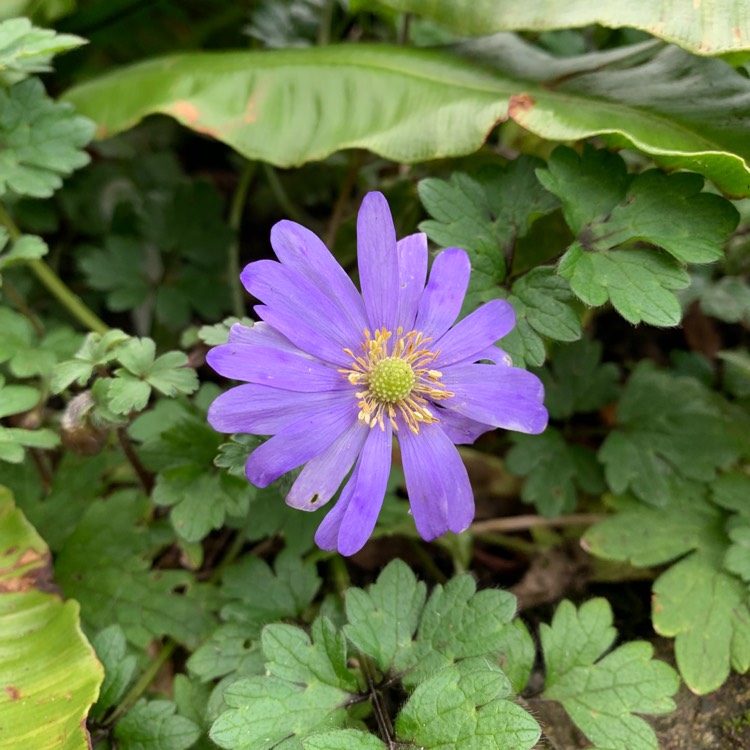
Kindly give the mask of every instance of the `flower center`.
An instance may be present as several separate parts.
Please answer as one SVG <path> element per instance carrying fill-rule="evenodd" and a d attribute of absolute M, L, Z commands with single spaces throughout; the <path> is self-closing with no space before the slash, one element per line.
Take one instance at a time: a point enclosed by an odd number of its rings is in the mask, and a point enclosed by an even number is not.
<path fill-rule="evenodd" d="M 370 373 L 369 383 L 371 392 L 379 401 L 394 403 L 405 398 L 410 394 L 415 383 L 415 374 L 409 363 L 402 359 L 395 357 L 388 357 L 377 362 Z"/>
<path fill-rule="evenodd" d="M 439 354 L 426 348 L 425 344 L 431 340 L 418 331 L 412 331 L 405 334 L 401 328 L 397 329 L 394 342 L 392 332 L 383 328 L 375 331 L 375 337 L 365 328 L 365 341 L 361 344 L 362 356 L 357 356 L 350 348 L 343 351 L 353 359 L 351 368 L 339 370 L 353 385 L 364 386 L 355 394 L 360 408 L 359 419 L 370 427 L 377 425 L 384 431 L 386 418 L 398 431 L 398 416 L 414 434 L 419 432 L 420 425 L 439 421 L 430 410 L 430 401 L 442 400 L 455 396 L 440 382 L 443 374 L 428 367 Z"/>

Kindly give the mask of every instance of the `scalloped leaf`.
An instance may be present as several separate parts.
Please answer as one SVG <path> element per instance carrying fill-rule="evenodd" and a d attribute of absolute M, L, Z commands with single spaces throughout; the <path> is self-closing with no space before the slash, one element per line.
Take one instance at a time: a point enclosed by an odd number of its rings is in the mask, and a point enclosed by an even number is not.
<path fill-rule="evenodd" d="M 532 3 L 504 3 L 493 0 L 377 0 L 377 5 L 430 18 L 461 34 L 482 35 L 500 31 L 524 30 L 537 31 L 582 27 L 597 24 L 611 28 L 630 27 L 642 30 L 701 55 L 713 55 L 750 50 L 750 35 L 747 28 L 747 6 L 745 0 L 714 0 L 702 3 L 698 0 L 631 0 L 626 3 L 616 0 L 605 0 L 595 3 L 585 0 L 572 0 L 562 3 L 557 0 L 538 0 Z M 351 4 L 356 8 L 375 6 L 372 2 L 360 0 Z"/>
<path fill-rule="evenodd" d="M 601 134 L 614 146 L 635 146 L 668 167 L 693 169 L 710 177 L 724 191 L 737 196 L 750 193 L 750 152 L 744 119 L 736 102 L 750 93 L 750 82 L 724 61 L 696 58 L 676 48 L 658 49 L 648 43 L 616 52 L 618 65 L 612 65 L 612 52 L 560 60 L 510 35 L 491 40 L 492 71 L 441 51 L 364 44 L 254 52 L 186 53 L 139 63 L 96 78 L 69 91 L 64 98 L 98 123 L 98 137 L 108 137 L 133 126 L 149 114 L 167 113 L 195 131 L 220 139 L 247 157 L 286 167 L 324 158 L 340 149 L 365 148 L 393 160 L 411 163 L 477 151 L 495 124 L 509 116 L 531 131 L 551 140 L 573 140 Z M 466 54 L 481 53 L 467 47 Z"/>
<path fill-rule="evenodd" d="M 98 694 L 104 675 L 102 667 L 80 629 L 78 603 L 71 600 L 64 602 L 52 590 L 50 554 L 46 544 L 15 506 L 11 493 L 0 486 L 0 651 L 4 655 L 0 664 L 0 749 L 33 748 L 37 750 L 85 750 L 90 747 L 90 739 L 85 726 L 85 719 Z"/>

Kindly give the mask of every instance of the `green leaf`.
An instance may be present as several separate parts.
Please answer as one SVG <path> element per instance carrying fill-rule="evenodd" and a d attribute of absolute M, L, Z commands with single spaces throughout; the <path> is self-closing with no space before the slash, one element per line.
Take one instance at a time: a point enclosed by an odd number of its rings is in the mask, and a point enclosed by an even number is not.
<path fill-rule="evenodd" d="M 385 744 L 372 734 L 353 729 L 343 729 L 313 734 L 302 740 L 302 749 L 307 750 L 386 750 Z"/>
<path fill-rule="evenodd" d="M 602 344 L 586 337 L 579 341 L 565 346 L 555 346 L 551 354 L 551 363 L 544 368 L 535 371 L 544 384 L 545 392 L 545 405 L 553 419 L 566 419 L 577 413 L 585 413 L 594 411 L 615 401 L 618 395 L 619 370 L 614 363 L 601 364 Z"/>
<path fill-rule="evenodd" d="M 394 560 L 383 569 L 376 582 L 370 585 L 366 591 L 354 587 L 346 592 L 345 605 L 349 623 L 343 628 L 346 635 L 359 650 L 372 657 L 383 672 L 387 671 L 399 652 L 409 647 L 425 602 L 426 590 L 424 583 L 418 582 L 410 568 L 400 560 Z"/>
<path fill-rule="evenodd" d="M 212 633 L 211 637 L 193 653 L 188 662 L 189 670 L 204 680 L 215 679 L 236 671 L 241 675 L 258 671 L 262 666 L 258 640 L 264 625 L 275 621 L 297 618 L 310 605 L 320 586 L 321 581 L 313 564 L 303 562 L 296 556 L 282 553 L 275 560 L 275 574 L 267 564 L 258 558 L 248 557 L 226 569 L 222 576 L 221 597 L 226 601 L 221 610 L 221 618 L 226 623 Z"/>
<path fill-rule="evenodd" d="M 504 689 L 507 681 L 499 668 L 486 667 L 473 673 L 463 674 L 455 667 L 447 667 L 419 684 L 398 716 L 395 726 L 397 739 L 428 750 L 451 747 L 472 748 L 484 750 L 500 747 L 509 750 L 530 750 L 540 738 L 540 729 L 532 716 L 510 700 L 504 700 L 507 694 Z"/>
<path fill-rule="evenodd" d="M 0 272 L 9 267 L 26 263 L 29 260 L 40 258 L 47 254 L 48 248 L 46 244 L 40 237 L 33 235 L 23 235 L 13 243 L 9 250 L 0 254 Z M 6 244 L 8 239 L 8 232 L 2 227 L 0 227 L 0 252 Z M 0 276 L 0 284 L 2 280 Z"/>
<path fill-rule="evenodd" d="M 302 628 L 281 624 L 272 624 L 265 627 L 262 633 L 262 647 L 266 662 L 266 670 L 275 676 L 293 683 L 311 684 L 316 680 L 328 685 L 333 685 L 349 692 L 356 692 L 358 688 L 356 676 L 347 668 L 347 656 L 346 639 L 326 617 L 316 618 L 312 631 L 312 641 Z"/>
<path fill-rule="evenodd" d="M 83 148 L 93 136 L 94 125 L 90 120 L 76 115 L 69 104 L 53 102 L 46 94 L 42 83 L 35 77 L 16 83 L 8 90 L 0 88 L 0 141 L 4 146 L 0 154 L 0 196 L 10 191 L 23 195 L 42 198 L 51 196 L 62 183 L 61 177 L 88 163 L 89 158 Z"/>
<path fill-rule="evenodd" d="M 195 370 L 187 366 L 188 362 L 187 356 L 183 352 L 172 351 L 155 358 L 155 342 L 148 338 L 132 338 L 117 349 L 117 359 L 124 366 L 115 370 L 115 378 L 105 380 L 106 407 L 115 414 L 123 415 L 144 409 L 150 396 L 152 388 L 169 397 L 191 393 L 197 390 L 199 384 Z M 95 391 L 95 395 L 102 395 L 102 392 Z"/>
<path fill-rule="evenodd" d="M 69 34 L 57 34 L 54 30 L 34 27 L 27 18 L 13 18 L 0 23 L 0 76 L 5 76 L 9 73 L 24 76 L 31 74 L 49 71 L 51 58 L 58 53 L 73 49 L 86 43 L 85 39 Z"/>
<path fill-rule="evenodd" d="M 80 348 L 71 359 L 58 364 L 52 376 L 51 387 L 53 393 L 60 393 L 75 381 L 81 387 L 86 385 L 95 367 L 107 365 L 116 358 L 122 345 L 129 340 L 129 336 L 119 329 L 113 329 L 104 334 L 90 333 L 86 337 Z"/>
<path fill-rule="evenodd" d="M 168 469 L 158 475 L 152 496 L 153 501 L 158 505 L 171 506 L 170 519 L 179 537 L 191 543 L 203 539 L 211 530 L 219 528 L 224 524 L 227 515 L 244 516 L 247 512 L 252 496 L 248 491 L 246 480 L 212 472 L 208 473 L 205 467 L 190 465 Z"/>
<path fill-rule="evenodd" d="M 580 338 L 582 332 L 579 314 L 571 304 L 574 299 L 567 282 L 555 274 L 554 268 L 542 266 L 527 273 L 515 282 L 507 299 L 513 306 L 517 320 L 516 327 L 501 342 L 516 366 L 530 365 L 541 366 L 546 357 L 543 337 L 569 342 Z"/>
<path fill-rule="evenodd" d="M 723 190 L 736 196 L 750 193 L 750 173 L 743 159 L 750 156 L 744 120 L 734 103 L 750 89 L 749 81 L 722 61 L 698 59 L 675 48 L 657 49 L 652 45 L 585 56 L 584 60 L 557 59 L 514 37 L 506 36 L 492 43 L 497 72 L 438 51 L 358 44 L 291 50 L 226 53 L 188 53 L 137 64 L 77 86 L 65 95 L 79 110 L 97 120 L 101 137 L 125 130 L 149 114 L 160 112 L 175 117 L 186 126 L 220 139 L 247 157 L 286 167 L 323 159 L 338 149 L 365 148 L 397 162 L 416 162 L 474 152 L 499 120 L 507 116 L 546 139 L 568 141 L 600 134 L 612 145 L 639 148 L 668 168 L 694 169 L 707 175 Z M 618 65 L 611 65 L 615 53 Z"/>
<path fill-rule="evenodd" d="M 747 602 L 747 587 L 736 577 L 720 570 L 721 561 L 709 553 L 698 552 L 682 560 L 661 575 L 654 584 L 652 608 L 654 629 L 660 634 L 675 638 L 675 655 L 682 677 L 694 693 L 705 694 L 721 686 L 728 676 L 731 667 L 740 672 L 746 672 L 750 666 L 750 613 Z"/>
<path fill-rule="evenodd" d="M 578 237 L 563 257 L 558 268 L 559 274 L 570 281 L 571 287 L 578 297 L 591 306 L 603 305 L 607 300 L 631 323 L 645 322 L 663 326 L 676 325 L 681 318 L 681 308 L 672 291 L 686 287 L 689 282 L 688 274 L 670 258 L 657 252 L 635 248 L 634 243 L 647 242 L 662 247 L 681 262 L 709 262 L 722 256 L 724 242 L 737 223 L 738 213 L 727 201 L 713 194 L 701 193 L 702 180 L 698 175 L 682 174 L 667 176 L 654 169 L 631 178 L 624 174 L 624 163 L 617 157 L 587 147 L 582 158 L 569 149 L 559 148 L 552 154 L 548 170 L 538 170 L 539 178 L 547 188 L 561 197 L 567 221 Z"/>
<path fill-rule="evenodd" d="M 248 327 L 252 327 L 253 321 L 247 317 L 239 318 L 232 316 L 225 319 L 220 323 L 201 326 L 198 332 L 198 338 L 206 344 L 210 346 L 216 346 L 227 343 L 230 328 L 236 323 Z"/>
<path fill-rule="evenodd" d="M 661 509 L 645 507 L 639 503 L 634 503 L 632 507 L 598 523 L 588 530 L 584 536 L 586 549 L 596 555 L 609 559 L 629 562 L 641 568 L 663 564 L 688 553 L 697 547 L 707 545 L 713 537 L 720 533 L 720 517 L 717 511 L 699 498 L 691 502 L 687 501 L 678 506 Z"/>
<path fill-rule="evenodd" d="M 663 248 L 682 263 L 707 263 L 722 257 L 724 242 L 739 222 L 738 211 L 726 200 L 716 194 L 701 192 L 704 182 L 700 175 L 685 173 L 667 175 L 658 170 L 649 170 L 637 175 L 626 175 L 622 158 L 587 146 L 580 157 L 572 149 L 561 147 L 553 152 L 547 168 L 538 171 L 538 178 L 546 188 L 561 198 L 566 219 L 586 251 L 593 252 L 615 248 L 636 241 L 646 242 Z"/>
<path fill-rule="evenodd" d="M 163 700 L 148 701 L 141 699 L 115 724 L 114 735 L 119 750 L 186 750 L 192 746 L 200 735 L 200 729 L 195 723 L 184 717 L 175 715 L 176 707 L 171 701 Z"/>
<path fill-rule="evenodd" d="M 561 703 L 575 723 L 596 746 L 613 750 L 658 750 L 658 742 L 651 727 L 633 713 L 654 714 L 668 713 L 676 707 L 671 698 L 678 690 L 679 680 L 674 670 L 664 662 L 653 660 L 653 646 L 644 641 L 626 643 L 604 657 L 617 635 L 612 625 L 612 611 L 605 599 L 592 599 L 578 610 L 567 600 L 560 604 L 549 626 L 542 624 L 540 634 L 547 669 L 544 697 Z"/>
<path fill-rule="evenodd" d="M 145 265 L 143 243 L 137 238 L 119 236 L 112 234 L 105 238 L 103 247 L 84 248 L 78 255 L 77 264 L 84 275 L 89 286 L 94 290 L 107 292 L 105 299 L 107 308 L 115 312 L 129 311 L 141 305 L 148 296 L 149 286 L 145 277 L 143 267 Z"/>
<path fill-rule="evenodd" d="M 721 0 L 705 5 L 689 0 L 634 0 L 626 4 L 610 0 L 594 5 L 584 1 L 561 4 L 553 0 L 543 0 L 532 5 L 495 3 L 491 0 L 377 0 L 377 4 L 402 12 L 426 17 L 445 25 L 458 34 L 485 35 L 500 31 L 542 31 L 600 25 L 610 28 L 630 27 L 642 30 L 701 55 L 712 55 L 749 50 L 750 38 L 737 31 L 743 29 L 745 6 L 741 0 Z M 372 5 L 366 0 L 358 0 L 358 7 Z"/>
<path fill-rule="evenodd" d="M 344 690 L 316 681 L 300 684 L 291 683 L 273 676 L 241 680 L 231 685 L 223 694 L 229 709 L 222 714 L 213 725 L 210 732 L 211 739 L 221 747 L 230 750 L 269 750 L 276 747 L 284 740 L 295 735 L 308 735 L 320 730 L 340 726 L 347 716 L 343 706 L 350 697 Z"/>
<path fill-rule="evenodd" d="M 510 625 L 516 610 L 516 601 L 514 596 L 508 592 L 497 590 L 476 591 L 476 584 L 470 575 L 462 575 L 451 579 L 445 586 L 439 585 L 435 587 L 423 610 L 417 637 L 413 648 L 404 650 L 397 656 L 395 664 L 397 671 L 405 673 L 402 679 L 405 686 L 412 687 L 444 667 L 466 659 L 481 657 L 488 663 L 496 662 L 498 653 L 506 640 L 506 631 Z"/>
<path fill-rule="evenodd" d="M 540 436 L 513 434 L 513 446 L 506 455 L 506 468 L 513 474 L 527 477 L 521 492 L 524 502 L 534 505 L 543 516 L 552 517 L 575 510 L 580 490 L 593 494 L 602 493 L 605 488 L 601 469 L 593 452 L 587 448 L 567 442 L 559 431 L 549 427 Z"/>
<path fill-rule="evenodd" d="M 0 329 L 4 334 L 0 340 L 0 363 L 7 361 L 10 372 L 18 378 L 26 378 L 40 375 L 46 378 L 50 377 L 56 366 L 57 362 L 70 356 L 80 343 L 80 336 L 70 328 L 64 327 L 53 329 L 40 339 L 29 320 L 24 316 L 5 307 L 0 309 Z"/>
<path fill-rule="evenodd" d="M 92 503 L 64 544 L 58 555 L 56 569 L 61 588 L 81 602 L 82 618 L 92 627 L 101 629 L 115 623 L 120 624 L 130 643 L 145 649 L 153 639 L 167 635 L 192 648 L 208 636 L 214 622 L 212 611 L 214 604 L 210 588 L 199 586 L 188 572 L 179 570 L 151 570 L 151 561 L 171 535 L 143 525 L 150 506 L 147 500 L 130 491 L 119 491 Z"/>
<path fill-rule="evenodd" d="M 140 339 L 131 339 L 118 354 L 118 359 L 127 372 L 142 379 L 152 387 L 164 395 L 171 397 L 181 394 L 189 394 L 197 390 L 198 382 L 195 371 L 187 366 L 188 358 L 184 353 L 175 351 L 168 352 L 155 359 L 155 342 L 151 339 L 144 338 Z M 121 374 L 123 370 L 117 370 L 116 374 Z"/>
<path fill-rule="evenodd" d="M 691 268 L 691 286 L 680 295 L 684 307 L 697 300 L 702 311 L 709 316 L 728 323 L 750 322 L 750 288 L 744 279 L 736 276 L 726 276 L 716 279 L 712 279 L 710 269 Z"/>
<path fill-rule="evenodd" d="M 745 523 L 732 527 L 728 532 L 731 543 L 725 555 L 723 564 L 725 569 L 743 579 L 746 583 L 750 583 L 750 524 Z"/>
<path fill-rule="evenodd" d="M 33 748 L 37 750 L 85 750 L 90 747 L 90 739 L 84 721 L 102 683 L 103 671 L 80 629 L 78 604 L 74 601 L 63 602 L 57 594 L 50 592 L 52 574 L 49 551 L 41 538 L 14 505 L 12 497 L 5 488 L 0 488 L 0 647 L 4 656 L 0 665 L 0 682 L 4 687 L 0 697 L 0 712 L 3 728 L 1 744 L 7 748 Z"/>
<path fill-rule="evenodd" d="M 512 258 L 517 240 L 525 235 L 535 220 L 555 209 L 559 204 L 557 199 L 541 187 L 535 175 L 535 169 L 543 165 L 543 161 L 527 156 L 522 156 L 503 168 L 493 165 L 485 166 L 472 176 L 459 172 L 453 173 L 449 181 L 433 178 L 422 179 L 418 187 L 421 201 L 433 219 L 422 222 L 419 228 L 432 240 L 443 247 L 459 247 L 466 250 L 471 260 L 472 272 L 463 311 L 468 313 L 481 303 L 498 296 L 498 285 L 502 283 L 510 269 L 506 268 L 508 258 Z"/>
<path fill-rule="evenodd" d="M 736 460 L 740 451 L 741 424 L 727 403 L 692 378 L 674 376 L 643 364 L 632 373 L 617 409 L 617 428 L 607 436 L 599 452 L 599 459 L 604 464 L 607 483 L 616 494 L 631 491 L 645 502 L 655 505 L 664 505 L 690 491 L 690 483 L 714 480 L 717 468 L 726 467 Z"/>
<path fill-rule="evenodd" d="M 675 652 L 678 666 L 685 681 L 693 692 L 704 694 L 716 689 L 726 680 L 731 666 L 742 673 L 750 667 L 750 613 L 747 606 L 747 588 L 739 579 L 723 570 L 724 555 L 729 545 L 721 514 L 704 501 L 696 500 L 689 504 L 660 510 L 639 506 L 597 524 L 586 533 L 584 540 L 588 550 L 603 558 L 627 561 L 638 566 L 658 565 L 679 557 L 683 558 L 658 578 L 653 586 L 652 615 L 654 627 L 660 634 L 675 638 Z"/>
<path fill-rule="evenodd" d="M 100 631 L 92 638 L 92 645 L 104 668 L 104 678 L 96 704 L 92 710 L 92 718 L 101 719 L 107 709 L 117 705 L 137 673 L 137 661 L 135 656 L 127 653 L 127 645 L 124 632 L 119 625 L 112 625 Z"/>

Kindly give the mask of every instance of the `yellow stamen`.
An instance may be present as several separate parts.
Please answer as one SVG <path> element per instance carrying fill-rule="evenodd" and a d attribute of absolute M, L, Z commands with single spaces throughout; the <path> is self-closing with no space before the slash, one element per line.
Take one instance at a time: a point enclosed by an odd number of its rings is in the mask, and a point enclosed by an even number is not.
<path fill-rule="evenodd" d="M 371 428 L 377 425 L 384 431 L 386 420 L 398 431 L 397 416 L 416 435 L 421 425 L 439 421 L 429 408 L 430 401 L 441 401 L 455 396 L 441 383 L 442 373 L 428 367 L 440 353 L 424 347 L 432 339 L 415 330 L 406 333 L 399 327 L 396 331 L 395 342 L 391 345 L 393 333 L 385 329 L 375 329 L 374 337 L 368 329 L 364 330 L 365 341 L 361 344 L 363 355 L 358 357 L 350 348 L 343 351 L 352 359 L 351 368 L 339 370 L 352 385 L 364 386 L 354 394 L 358 401 L 359 410 L 358 419 Z"/>

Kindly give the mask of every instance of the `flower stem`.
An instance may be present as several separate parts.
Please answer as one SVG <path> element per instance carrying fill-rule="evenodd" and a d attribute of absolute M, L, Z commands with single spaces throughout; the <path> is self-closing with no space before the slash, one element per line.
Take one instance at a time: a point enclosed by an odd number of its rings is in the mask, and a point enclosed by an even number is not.
<path fill-rule="evenodd" d="M 117 437 L 121 447 L 136 474 L 143 489 L 148 496 L 153 491 L 154 481 L 153 475 L 144 467 L 124 427 L 118 427 L 116 431 Z"/>
<path fill-rule="evenodd" d="M 107 720 L 106 724 L 112 724 L 132 707 L 148 688 L 156 677 L 158 673 L 172 655 L 177 646 L 176 642 L 170 640 L 166 643 L 158 654 L 145 670 L 120 703 L 117 708 Z"/>
<path fill-rule="evenodd" d="M 38 279 L 67 310 L 74 317 L 83 325 L 91 331 L 99 333 L 106 333 L 110 328 L 76 295 L 71 290 L 47 264 L 40 259 L 30 259 L 26 263 Z M 0 224 L 4 225 L 8 231 L 12 241 L 16 241 L 21 237 L 22 233 L 6 210 L 4 206 L 0 203 Z"/>
<path fill-rule="evenodd" d="M 104 334 L 109 330 L 109 326 L 103 321 L 76 295 L 71 290 L 45 262 L 39 259 L 30 259 L 27 264 L 38 279 L 56 298 L 78 322 L 93 332 Z"/>
<path fill-rule="evenodd" d="M 242 285 L 240 279 L 240 234 L 243 209 L 246 203 L 248 191 L 257 167 L 257 162 L 246 161 L 232 198 L 229 217 L 229 224 L 235 235 L 229 250 L 228 271 L 233 313 L 238 318 L 245 314 L 245 308 Z"/>
<path fill-rule="evenodd" d="M 525 515 L 503 518 L 496 518 L 476 522 L 469 527 L 469 531 L 474 534 L 478 534 L 498 532 L 524 531 L 533 528 L 549 528 L 571 526 L 584 526 L 591 525 L 606 518 L 605 514 L 583 513 L 559 516 L 555 518 L 549 518 L 533 515 Z"/>

